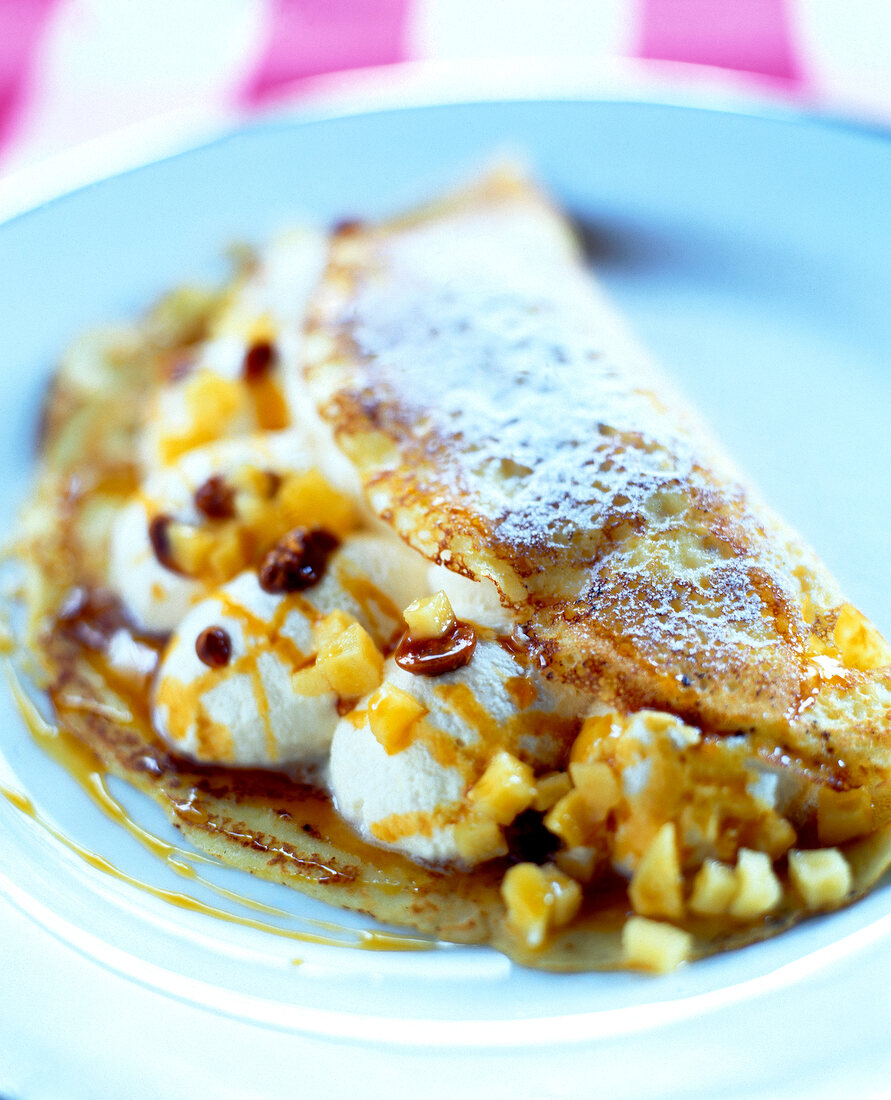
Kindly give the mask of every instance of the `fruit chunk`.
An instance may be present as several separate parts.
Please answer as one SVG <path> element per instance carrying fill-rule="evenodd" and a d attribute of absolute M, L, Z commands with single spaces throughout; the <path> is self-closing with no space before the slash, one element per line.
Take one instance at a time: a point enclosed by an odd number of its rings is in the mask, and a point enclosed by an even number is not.
<path fill-rule="evenodd" d="M 343 698 L 354 698 L 364 695 L 378 687 L 382 677 L 384 660 L 367 631 L 359 623 L 354 623 L 330 641 L 318 653 L 316 666 L 328 681 L 334 691 Z"/>
<path fill-rule="evenodd" d="M 734 869 L 726 864 L 712 859 L 706 859 L 694 879 L 692 895 L 689 902 L 690 910 L 701 915 L 719 915 L 727 912 L 737 891 L 737 879 Z"/>
<path fill-rule="evenodd" d="M 335 610 L 325 616 L 313 625 L 313 642 L 315 650 L 319 653 L 334 642 L 337 637 L 358 621 L 354 617 L 340 610 Z"/>
<path fill-rule="evenodd" d="M 629 888 L 629 897 L 635 912 L 644 916 L 660 916 L 678 919 L 683 915 L 684 907 L 682 892 L 683 883 L 678 856 L 675 825 L 671 821 L 661 827 L 645 853 L 631 881 Z"/>
<path fill-rule="evenodd" d="M 612 713 L 607 714 L 591 716 L 585 720 L 572 746 L 570 758 L 572 762 L 585 762 L 596 758 L 602 742 L 618 725 L 618 716 Z"/>
<path fill-rule="evenodd" d="M 810 910 L 835 906 L 841 903 L 849 892 L 852 885 L 851 868 L 842 853 L 836 847 L 803 851 L 792 851 L 789 855 L 789 872 L 792 883 Z"/>
<path fill-rule="evenodd" d="M 411 743 L 411 732 L 415 722 L 427 713 L 427 708 L 408 693 L 394 685 L 385 683 L 375 693 L 368 702 L 368 718 L 370 728 L 375 737 L 389 755 L 402 751 Z"/>
<path fill-rule="evenodd" d="M 533 808 L 543 813 L 550 809 L 564 796 L 571 790 L 571 779 L 567 772 L 551 772 L 539 777 L 536 783 L 536 792 L 532 804 Z"/>
<path fill-rule="evenodd" d="M 328 681 L 319 668 L 314 663 L 296 671 L 291 675 L 291 687 L 296 694 L 309 697 L 315 697 L 323 695 L 332 690 Z"/>
<path fill-rule="evenodd" d="M 639 916 L 633 916 L 626 921 L 622 931 L 622 944 L 627 965 L 656 973 L 665 973 L 674 969 L 688 958 L 692 947 L 692 937 L 686 932 L 669 924 L 658 922 Z"/>
<path fill-rule="evenodd" d="M 532 769 L 507 751 L 499 751 L 492 758 L 482 776 L 468 793 L 469 800 L 500 825 L 508 825 L 515 817 L 532 803 L 536 790 Z"/>
<path fill-rule="evenodd" d="M 555 863 L 562 871 L 580 883 L 587 884 L 593 880 L 600 862 L 601 853 L 596 847 L 578 846 L 559 850 L 554 856 Z"/>
<path fill-rule="evenodd" d="M 822 845 L 832 846 L 865 834 L 871 831 L 873 824 L 873 812 L 869 793 L 863 788 L 855 788 L 845 791 L 837 791 L 827 787 L 821 787 L 818 792 L 817 801 L 817 827 L 818 837 Z"/>
<path fill-rule="evenodd" d="M 469 815 L 455 825 L 453 834 L 456 846 L 461 859 L 472 865 L 507 854 L 508 849 L 500 827 L 493 819 L 485 815 L 472 811 Z"/>
<path fill-rule="evenodd" d="M 742 847 L 739 852 L 735 874 L 737 889 L 728 911 L 734 918 L 745 921 L 753 920 L 770 912 L 776 907 L 782 897 L 782 887 L 773 870 L 770 858 L 767 854 Z"/>
<path fill-rule="evenodd" d="M 551 863 L 540 867 L 531 863 L 520 863 L 509 869 L 502 882 L 501 893 L 507 907 L 508 924 L 519 934 L 529 948 L 536 949 L 543 945 L 550 931 L 567 925 L 575 916 L 581 904 L 581 887 Z"/>
<path fill-rule="evenodd" d="M 405 610 L 403 615 L 412 639 L 420 641 L 444 637 L 456 626 L 456 619 L 451 605 L 445 592 L 440 591 L 434 595 L 413 601 Z"/>
<path fill-rule="evenodd" d="M 610 809 L 618 803 L 620 796 L 618 783 L 608 765 L 601 763 L 570 763 L 570 776 L 575 786 L 555 803 L 545 818 L 546 827 L 565 842 L 568 847 L 584 846 L 594 839 L 598 827 L 605 819 Z"/>
<path fill-rule="evenodd" d="M 834 628 L 833 638 L 841 653 L 843 662 L 847 667 L 865 671 L 882 667 L 891 663 L 891 649 L 873 625 L 852 604 L 844 603 L 839 611 Z"/>

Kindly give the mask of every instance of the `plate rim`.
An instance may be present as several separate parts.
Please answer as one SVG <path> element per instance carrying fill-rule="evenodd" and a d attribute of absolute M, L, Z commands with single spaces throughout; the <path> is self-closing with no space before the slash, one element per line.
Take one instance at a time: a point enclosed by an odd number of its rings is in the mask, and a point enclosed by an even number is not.
<path fill-rule="evenodd" d="M 436 62 L 418 61 L 353 71 L 358 80 L 390 71 L 420 73 L 419 87 L 372 86 L 369 94 L 352 91 L 343 96 L 322 94 L 317 100 L 278 103 L 250 112 L 235 112 L 221 119 L 196 118 L 192 112 L 168 112 L 81 143 L 4 174 L 0 163 L 0 230 L 45 207 L 108 181 L 256 133 L 284 130 L 336 120 L 440 108 L 494 106 L 501 104 L 578 103 L 641 106 L 742 117 L 773 123 L 821 127 L 883 142 L 891 142 L 891 123 L 845 113 L 797 96 L 755 92 L 748 86 L 703 89 L 694 82 L 697 75 L 724 71 L 684 62 L 670 63 L 671 72 L 681 71 L 688 79 L 630 75 L 621 68 L 593 76 L 559 72 L 550 59 L 537 59 L 545 62 L 540 80 L 529 88 L 510 76 L 465 71 L 464 79 L 427 82 L 426 75 L 437 68 Z"/>
<path fill-rule="evenodd" d="M 211 138 L 180 148 L 160 157 L 144 161 L 59 193 L 51 198 L 39 201 L 28 209 L 0 223 L 0 230 L 19 219 L 36 214 L 50 204 L 63 201 L 90 187 L 105 184 L 169 160 L 196 155 L 220 145 L 254 133 L 272 133 L 341 118 L 349 118 L 433 108 L 445 109 L 460 106 L 493 106 L 526 102 L 559 104 L 563 103 L 622 104 L 742 116 L 762 121 L 838 127 L 875 137 L 886 143 L 891 132 L 835 120 L 830 117 L 779 108 L 775 111 L 730 110 L 724 105 L 701 103 L 683 103 L 665 99 L 634 98 L 623 92 L 613 97 L 567 97 L 560 95 L 547 99 L 509 98 L 500 96 L 492 99 L 473 98 L 450 101 L 420 102 L 398 106 L 373 106 L 363 110 L 327 110 L 308 113 L 278 112 L 227 128 Z M 452 1047 L 466 1044 L 469 1037 L 462 1035 L 431 1044 L 430 1036 L 425 1035 L 407 1043 L 394 1041 L 395 1046 L 431 1045 Z M 713 999 L 714 994 L 701 994 L 664 1003 L 665 1010 L 677 1009 L 685 1001 L 699 1002 Z M 365 1036 L 350 1036 L 339 1029 L 318 1031 L 310 1028 L 309 1034 L 321 1034 L 348 1040 L 352 1038 L 365 1041 Z M 565 1018 L 548 1016 L 547 1023 L 555 1024 L 562 1019 L 582 1020 L 602 1017 L 603 1013 L 581 1014 Z M 650 1005 L 636 1005 L 612 1011 L 608 1014 L 639 1014 Z M 529 1041 L 529 1035 L 498 1044 L 500 1050 Z M 640 1026 L 597 1034 L 626 1034 L 630 1031 L 646 1030 L 651 1024 L 646 1023 Z M 363 1017 L 347 1013 L 349 1019 L 383 1020 L 387 1025 L 393 1025 L 390 1017 Z M 475 1021 L 470 1024 L 460 1020 L 461 1027 L 476 1027 L 482 1030 L 489 1021 Z M 446 1022 L 424 1018 L 418 1024 L 442 1026 Z M 471 1040 L 473 1046 L 489 1046 L 492 1040 L 481 1036 L 479 1042 Z M 118 968 L 111 969 L 135 982 L 140 979 Z M 562 1040 L 568 1043 L 592 1038 L 589 1034 Z M 205 1001 L 189 1001 L 209 1011 L 214 1011 Z M 491 1021 L 501 1027 L 518 1025 L 513 1021 Z M 177 996 L 156 985 L 148 986 L 167 995 Z M 87 958 L 106 965 L 92 953 Z M 549 1036 L 541 1042 L 553 1042 L 553 1037 Z M 541 1021 L 537 1019 L 529 1022 L 540 1026 Z M 369 1041 L 380 1042 L 380 1037 L 376 1036 Z M 794 968 L 799 959 L 787 965 Z M 726 993 L 724 988 L 715 993 Z M 691 1010 L 690 1015 L 698 1014 Z"/>

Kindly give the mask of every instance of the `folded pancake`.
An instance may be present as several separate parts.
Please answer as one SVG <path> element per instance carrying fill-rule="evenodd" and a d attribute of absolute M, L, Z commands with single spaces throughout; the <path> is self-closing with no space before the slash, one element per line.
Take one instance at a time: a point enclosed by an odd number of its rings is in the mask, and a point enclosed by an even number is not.
<path fill-rule="evenodd" d="M 647 708 L 673 713 L 709 733 L 749 735 L 755 752 L 796 754 L 853 786 L 867 785 L 882 808 L 888 804 L 891 761 L 891 652 L 872 626 L 843 599 L 833 578 L 797 536 L 760 502 L 627 333 L 585 268 L 567 223 L 539 191 L 512 172 L 497 172 L 422 216 L 381 226 L 350 226 L 337 235 L 310 323 L 308 375 L 312 390 L 340 445 L 359 469 L 369 501 L 408 543 L 451 571 L 494 582 L 548 673 L 623 714 Z"/>
<path fill-rule="evenodd" d="M 872 886 L 891 860 L 891 651 L 797 536 L 764 506 L 632 338 L 588 275 L 567 222 L 524 176 L 500 170 L 439 203 L 381 225 L 350 224 L 334 233 L 301 337 L 302 312 L 287 286 L 311 286 L 320 267 L 318 238 L 250 262 L 222 293 L 179 292 L 138 325 L 81 343 L 65 361 L 47 405 L 39 482 L 24 519 L 31 640 L 60 723 L 111 770 L 153 797 L 193 842 L 236 866 L 378 919 L 460 942 L 489 943 L 527 965 L 572 970 L 631 965 L 653 970 L 775 933 L 806 914 L 843 905 Z M 309 589 L 292 590 L 278 580 L 321 531 L 327 548 Z M 446 633 L 412 636 L 440 614 Z"/>

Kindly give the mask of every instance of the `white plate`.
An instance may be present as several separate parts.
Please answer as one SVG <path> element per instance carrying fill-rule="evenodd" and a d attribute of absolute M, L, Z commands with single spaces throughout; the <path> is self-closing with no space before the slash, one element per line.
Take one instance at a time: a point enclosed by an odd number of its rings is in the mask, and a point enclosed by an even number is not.
<path fill-rule="evenodd" d="M 884 579 L 889 553 L 891 298 L 891 143 L 881 135 L 784 115 L 758 117 L 635 101 L 465 103 L 260 126 L 76 192 L 0 227 L 3 434 L 0 456 L 7 472 L 0 504 L 7 519 L 26 486 L 40 393 L 52 362 L 69 339 L 88 324 L 134 313 L 179 280 L 220 273 L 220 251 L 233 239 L 259 240 L 300 213 L 326 220 L 391 212 L 441 189 L 505 147 L 524 151 L 547 186 L 591 228 L 594 263 L 633 325 L 686 388 L 772 503 L 801 529 L 839 576 L 851 598 L 891 633 L 891 590 Z M 883 1026 L 891 1005 L 883 976 L 891 963 L 887 886 L 845 912 L 811 922 L 777 939 L 652 980 L 631 974 L 551 976 L 520 970 L 488 950 L 451 947 L 427 952 L 373 952 L 290 940 L 172 906 L 85 863 L 5 800 L 0 800 L 0 893 L 45 930 L 37 933 L 4 906 L 5 919 L 22 950 L 4 945 L 6 961 L 33 984 L 3 990 L 0 1026 L 0 1092 L 52 1095 L 54 1079 L 63 1095 L 113 1096 L 135 1060 L 144 1095 L 231 1094 L 293 1095 L 293 1067 L 329 1095 L 393 1095 L 394 1084 L 370 1076 L 382 1065 L 419 1095 L 539 1095 L 744 1093 L 768 1082 L 773 1095 L 880 1082 L 889 1057 Z M 0 744 L 0 782 L 23 792 L 63 831 L 134 878 L 222 905 L 215 894 L 177 876 L 114 826 L 32 743 L 5 697 Z M 280 888 L 212 867 L 212 880 L 295 914 L 287 926 L 318 931 L 317 920 L 352 929 L 370 926 Z M 115 790 L 154 833 L 179 842 L 153 806 L 121 786 Z M 45 1002 L 61 974 L 70 974 L 71 1014 Z M 155 1055 L 121 1047 L 126 1032 L 154 1042 Z M 87 1065 L 102 1067 L 101 1082 L 76 1076 Z M 45 933 L 75 947 L 85 958 L 76 960 Z"/>

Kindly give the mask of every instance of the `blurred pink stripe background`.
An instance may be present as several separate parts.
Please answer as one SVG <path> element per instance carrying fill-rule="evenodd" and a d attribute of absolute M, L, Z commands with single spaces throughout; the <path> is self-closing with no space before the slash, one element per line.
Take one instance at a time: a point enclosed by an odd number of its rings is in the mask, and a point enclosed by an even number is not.
<path fill-rule="evenodd" d="M 731 2 L 711 0 L 642 0 L 638 55 L 645 59 L 672 60 L 745 71 L 792 82 L 798 81 L 801 75 L 796 46 L 791 34 L 786 0 L 735 0 Z"/>
<path fill-rule="evenodd" d="M 0 148 L 10 139 L 12 130 L 30 86 L 31 69 L 38 42 L 52 8 L 61 0 L 14 0 L 0 6 Z"/>
<path fill-rule="evenodd" d="M 706 82 L 708 86 L 789 96 L 840 113 L 891 124 L 891 0 L 704 0 L 403 0 L 154 0 L 146 6 L 111 0 L 0 0 L 0 179 L 81 144 L 140 125 L 179 126 L 178 134 L 201 136 L 203 128 L 236 121 L 272 102 L 316 102 L 335 86 L 326 74 L 340 74 L 336 88 L 368 88 L 368 68 L 395 93 L 410 88 L 412 67 L 397 62 L 430 62 L 458 88 L 468 65 L 521 78 L 531 63 L 548 57 L 585 74 L 611 73 L 617 63 L 637 75 Z"/>
<path fill-rule="evenodd" d="M 408 24 L 411 0 L 375 0 L 371 3 L 357 3 L 352 0 L 271 0 L 268 9 L 268 22 L 263 51 L 243 91 L 245 102 L 250 105 L 260 103 L 286 88 L 296 88 L 301 80 L 326 73 L 391 63 L 407 59 L 406 31 Z"/>

